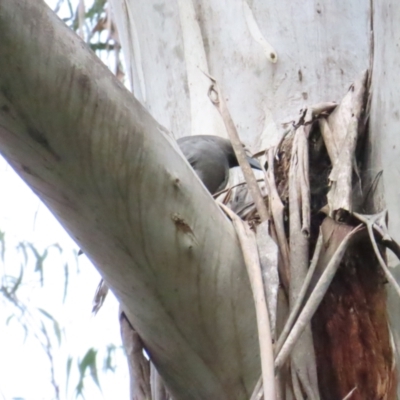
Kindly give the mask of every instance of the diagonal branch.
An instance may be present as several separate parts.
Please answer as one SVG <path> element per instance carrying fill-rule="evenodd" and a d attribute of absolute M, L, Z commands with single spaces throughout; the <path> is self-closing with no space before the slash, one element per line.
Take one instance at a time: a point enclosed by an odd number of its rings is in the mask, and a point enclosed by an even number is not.
<path fill-rule="evenodd" d="M 209 98 L 220 113 L 224 122 L 230 139 L 238 161 L 248 186 L 248 189 L 252 196 L 256 207 L 262 221 L 266 221 L 270 219 L 270 217 L 256 179 L 252 170 L 248 162 L 242 145 L 240 141 L 239 136 L 234 123 L 230 114 L 222 93 L 215 80 L 215 79 L 209 76 L 212 82 L 212 84 L 209 90 Z"/>
<path fill-rule="evenodd" d="M 350 231 L 341 242 L 328 264 L 317 284 L 313 290 L 308 300 L 300 314 L 294 326 L 281 349 L 275 359 L 275 368 L 277 369 L 281 368 L 307 325 L 314 314 L 328 289 L 331 282 L 350 243 L 352 238 L 360 231 L 361 227 L 359 226 Z"/>
<path fill-rule="evenodd" d="M 75 34 L 68 29 L 41 0 L 1 1 L 0 13 L 0 151 L 10 164 L 50 209 L 98 269 L 121 304 L 175 400 L 243 399 L 252 389 L 259 375 L 258 346 L 253 339 L 256 334 L 256 320 L 250 285 L 234 229 L 202 185 L 167 133 L 107 69 Z"/>

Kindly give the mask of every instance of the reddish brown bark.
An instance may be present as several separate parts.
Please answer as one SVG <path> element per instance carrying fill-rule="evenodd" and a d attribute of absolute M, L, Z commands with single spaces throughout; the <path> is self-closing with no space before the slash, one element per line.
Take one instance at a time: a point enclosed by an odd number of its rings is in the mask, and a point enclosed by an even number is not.
<path fill-rule="evenodd" d="M 319 384 L 321 393 L 321 398 L 325 400 L 342 400 L 354 387 L 358 387 L 351 396 L 351 400 L 390 400 L 396 398 L 396 375 L 388 325 L 386 299 L 385 278 L 378 263 L 368 238 L 364 238 L 350 247 L 330 288 L 313 319 L 313 334 L 317 360 Z"/>

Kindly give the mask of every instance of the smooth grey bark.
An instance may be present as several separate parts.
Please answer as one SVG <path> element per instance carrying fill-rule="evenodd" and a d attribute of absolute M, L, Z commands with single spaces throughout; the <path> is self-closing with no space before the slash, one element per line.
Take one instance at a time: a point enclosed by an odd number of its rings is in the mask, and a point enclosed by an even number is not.
<path fill-rule="evenodd" d="M 177 137 L 193 134 L 223 134 L 207 97 L 209 82 L 202 70 L 216 78 L 228 102 L 228 106 L 241 138 L 255 152 L 277 141 L 289 123 L 298 118 L 300 108 L 327 101 L 340 101 L 350 85 L 362 71 L 370 66 L 370 0 L 353 1 L 341 0 L 310 1 L 298 0 L 180 0 L 161 2 L 157 0 L 110 0 L 120 35 L 124 55 L 128 65 L 128 77 L 133 77 L 133 92 L 151 114 Z M 261 36 L 277 53 L 277 63 L 272 63 L 260 41 Z M 255 23 L 261 34 L 253 36 Z"/>
<path fill-rule="evenodd" d="M 400 242 L 400 209 L 399 205 L 400 191 L 400 185 L 397 184 L 400 176 L 400 137 L 399 133 L 400 119 L 400 82 L 399 78 L 400 62 L 400 27 L 397 22 L 400 17 L 400 7 L 397 2 L 389 0 L 374 1 L 374 11 L 372 20 L 374 33 L 374 45 L 372 83 L 372 93 L 369 142 L 366 158 L 368 165 L 368 172 L 371 180 L 377 178 L 378 184 L 373 197 L 375 211 L 387 207 L 389 211 L 390 220 L 389 222 L 390 232 L 396 240 Z M 376 176 L 382 171 L 381 179 Z"/>
<path fill-rule="evenodd" d="M 67 28 L 42 1 L 20 0 L 0 0 L 0 151 L 10 164 L 44 202 L 97 267 L 122 305 L 127 316 L 143 340 L 151 357 L 175 399 L 248 399 L 260 372 L 254 306 L 248 279 L 235 232 L 179 152 L 176 145 L 166 132 L 116 79 L 76 35 Z"/>
<path fill-rule="evenodd" d="M 369 205 L 369 212 L 378 212 L 387 207 L 389 214 L 389 232 L 398 243 L 400 239 L 400 209 L 399 205 L 400 195 L 400 84 L 399 74 L 400 68 L 400 26 L 398 22 L 400 18 L 400 6 L 398 2 L 391 0 L 380 0 L 372 2 L 374 9 L 372 22 L 374 35 L 372 87 L 372 94 L 370 124 L 370 132 L 366 154 L 367 170 L 371 185 L 375 182 Z M 399 313 L 400 301 L 394 290 L 389 286 L 388 291 L 388 309 L 395 348 L 396 364 L 399 365 L 400 359 L 400 322 Z M 390 263 L 395 266 L 394 275 L 397 281 L 400 282 L 400 276 L 399 261 L 388 251 Z M 398 384 L 397 395 L 400 399 L 400 388 Z M 399 381 L 400 368 L 397 367 Z"/>

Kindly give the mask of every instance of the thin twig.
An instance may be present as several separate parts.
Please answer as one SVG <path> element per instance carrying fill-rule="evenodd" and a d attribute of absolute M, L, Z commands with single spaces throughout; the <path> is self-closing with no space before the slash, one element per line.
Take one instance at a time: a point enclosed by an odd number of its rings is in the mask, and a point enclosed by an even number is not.
<path fill-rule="evenodd" d="M 280 351 L 294 323 L 295 322 L 301 307 L 304 301 L 306 293 L 312 278 L 317 265 L 323 242 L 322 233 L 320 232 L 315 249 L 310 267 L 308 271 L 302 287 L 296 300 L 296 302 L 292 309 L 283 329 L 275 347 L 275 352 L 277 355 Z"/>
<path fill-rule="evenodd" d="M 247 182 L 241 182 L 229 187 L 224 189 L 212 195 L 214 199 L 218 198 L 220 195 L 224 193 L 232 190 L 237 187 L 245 185 L 247 185 Z M 257 179 L 257 182 L 263 182 L 264 179 L 260 178 L 262 179 Z"/>
<path fill-rule="evenodd" d="M 208 95 L 211 101 L 220 113 L 225 125 L 239 164 L 243 172 L 243 174 L 248 185 L 249 191 L 252 197 L 259 215 L 262 222 L 268 220 L 269 220 L 269 214 L 254 174 L 247 160 L 246 154 L 241 142 L 236 128 L 228 109 L 220 89 L 217 84 L 215 79 L 208 75 L 212 82 L 208 92 Z"/>
<path fill-rule="evenodd" d="M 381 236 L 382 244 L 393 252 L 400 261 L 400 247 L 398 243 L 393 239 L 389 233 L 387 226 L 388 211 L 386 209 L 375 216 L 374 220 L 373 229 Z M 363 214 L 356 213 L 352 214 L 357 217 Z M 363 215 L 368 218 L 370 216 Z"/>
<path fill-rule="evenodd" d="M 338 247 L 328 264 L 306 304 L 299 316 L 285 343 L 280 351 L 277 355 L 275 361 L 275 366 L 276 370 L 282 367 L 304 329 L 311 319 L 322 300 L 336 272 L 352 238 L 356 233 L 360 231 L 361 227 L 360 225 L 348 233 Z"/>
<path fill-rule="evenodd" d="M 304 125 L 310 124 L 318 118 L 323 114 L 325 115 L 329 114 L 336 108 L 338 104 L 334 102 L 321 102 L 323 103 L 318 103 L 313 105 L 309 107 L 305 110 L 304 123 Z"/>
<path fill-rule="evenodd" d="M 307 138 L 308 136 L 310 127 L 300 127 L 300 132 L 298 144 L 299 162 L 299 175 L 300 180 L 299 184 L 301 193 L 302 217 L 302 226 L 301 230 L 303 234 L 309 235 L 310 227 L 310 193 L 309 170 L 309 165 L 308 142 Z"/>
<path fill-rule="evenodd" d="M 356 213 L 352 214 L 357 217 L 360 221 L 364 222 L 367 228 L 370 240 L 377 258 L 390 284 L 391 284 L 400 298 L 400 287 L 390 271 L 386 263 L 382 257 L 379 249 L 377 245 L 375 237 L 373 231 L 373 227 L 375 226 L 375 222 L 380 218 L 381 218 L 381 214 L 371 215 L 364 215 Z"/>
<path fill-rule="evenodd" d="M 240 219 L 233 211 L 221 203 L 218 203 L 222 209 L 232 221 L 237 233 L 250 281 L 254 299 L 256 311 L 257 322 L 262 374 L 263 380 L 264 399 L 272 400 L 276 399 L 274 366 L 272 342 L 270 324 L 262 277 L 255 236 L 247 224 Z"/>
<path fill-rule="evenodd" d="M 357 391 L 357 386 L 356 386 L 342 399 L 345 400 L 349 400 L 354 392 L 355 392 L 356 389 Z"/>
<path fill-rule="evenodd" d="M 44 347 L 45 351 L 46 354 L 49 360 L 50 364 L 51 383 L 54 389 L 56 398 L 58 400 L 60 400 L 60 393 L 59 386 L 56 381 L 55 374 L 55 365 L 54 358 L 52 352 L 52 348 L 50 339 L 46 329 L 45 328 L 43 324 L 43 327 L 42 332 L 46 340 L 46 343 Z"/>
<path fill-rule="evenodd" d="M 261 400 L 263 396 L 263 395 L 262 377 L 261 375 L 255 386 L 252 394 L 250 398 L 250 400 Z"/>
<path fill-rule="evenodd" d="M 293 393 L 296 400 L 304 400 L 304 398 L 302 394 L 302 391 L 300 387 L 299 377 L 298 376 L 295 368 L 291 368 L 292 385 L 293 389 Z"/>

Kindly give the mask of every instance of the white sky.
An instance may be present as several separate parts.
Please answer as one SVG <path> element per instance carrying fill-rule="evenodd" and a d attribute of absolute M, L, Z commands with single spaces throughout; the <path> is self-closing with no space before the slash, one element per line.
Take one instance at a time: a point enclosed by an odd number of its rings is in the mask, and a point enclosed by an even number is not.
<path fill-rule="evenodd" d="M 60 399 L 75 399 L 74 393 L 78 378 L 76 358 L 82 359 L 88 349 L 92 347 L 100 351 L 97 362 L 102 393 L 98 390 L 89 377 L 85 380 L 85 398 L 93 400 L 100 399 L 129 399 L 129 380 L 126 361 L 121 350 L 116 351 L 116 373 L 102 374 L 102 364 L 106 346 L 113 343 L 118 348 L 121 344 L 118 320 L 118 305 L 111 293 L 96 318 L 91 316 L 92 299 L 99 280 L 99 274 L 84 255 L 80 256 L 77 263 L 74 253 L 78 248 L 47 209 L 1 157 L 0 160 L 0 186 L 2 190 L 0 198 L 0 230 L 6 233 L 6 247 L 4 264 L 0 261 L 0 279 L 2 274 L 18 276 L 23 258 L 16 248 L 20 242 L 31 242 L 41 252 L 50 245 L 58 243 L 63 250 L 61 256 L 57 249 L 52 249 L 44 264 L 44 287 L 30 283 L 37 281 L 38 274 L 34 272 L 34 259 L 30 253 L 25 279 L 28 283 L 18 290 L 18 297 L 34 310 L 40 307 L 52 315 L 65 329 L 60 348 L 56 343 L 55 336 L 50 329 L 54 349 L 56 381 L 60 386 Z M 0 399 L 50 400 L 54 398 L 54 391 L 50 381 L 50 365 L 44 352 L 36 340 L 29 335 L 25 338 L 24 331 L 15 320 L 6 325 L 7 318 L 15 311 L 3 301 L 0 306 Z M 64 281 L 64 266 L 67 262 L 69 266 L 69 279 L 67 300 L 63 305 Z M 66 395 L 66 364 L 68 356 L 74 357 L 69 384 L 69 393 Z M 52 8 L 57 0 L 47 0 Z"/>

